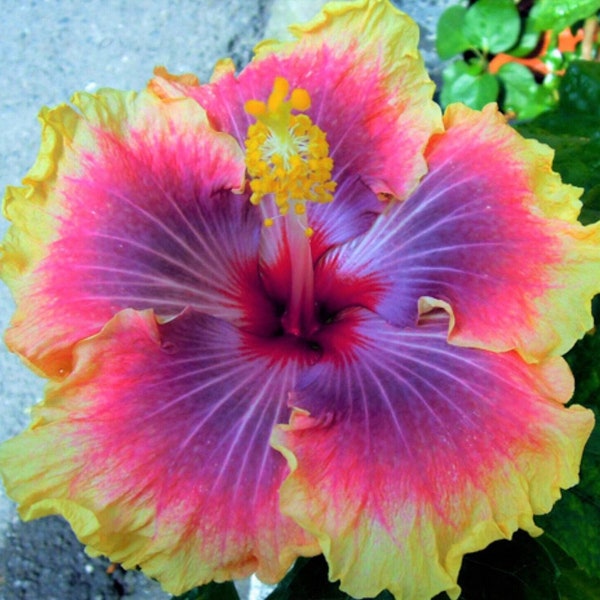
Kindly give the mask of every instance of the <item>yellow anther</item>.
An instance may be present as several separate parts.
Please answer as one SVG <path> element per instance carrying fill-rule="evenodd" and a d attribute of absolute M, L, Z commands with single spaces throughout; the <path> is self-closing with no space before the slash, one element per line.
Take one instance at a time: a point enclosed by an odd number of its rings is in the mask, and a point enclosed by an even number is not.
<path fill-rule="evenodd" d="M 309 109 L 311 105 L 311 99 L 309 94 L 306 90 L 299 88 L 292 90 L 290 98 L 290 102 L 292 109 L 299 111 L 305 111 Z"/>
<path fill-rule="evenodd" d="M 274 219 L 272 218 L 265 218 L 263 222 L 264 226 L 267 227 L 272 227 L 274 223 Z"/>
<path fill-rule="evenodd" d="M 265 195 L 271 195 L 281 215 L 288 215 L 291 205 L 293 214 L 299 216 L 306 224 L 306 202 L 326 203 L 332 201 L 336 184 L 331 178 L 333 165 L 325 132 L 313 123 L 307 114 L 293 114 L 292 111 L 304 111 L 311 107 L 310 93 L 303 89 L 294 89 L 289 96 L 290 88 L 289 82 L 283 77 L 277 77 L 267 103 L 257 100 L 248 100 L 245 105 L 245 111 L 256 118 L 256 122 L 249 126 L 245 143 L 246 149 L 246 163 L 252 193 L 249 201 L 256 206 Z M 267 218 L 264 222 L 265 226 L 272 226 L 273 218 Z M 306 236 L 314 234 L 310 227 L 305 227 Z"/>
<path fill-rule="evenodd" d="M 288 159 L 290 170 L 294 170 L 299 169 L 301 168 L 303 164 L 303 160 L 301 156 L 297 154 L 292 154 Z"/>
<path fill-rule="evenodd" d="M 246 102 L 244 106 L 245 111 L 256 118 L 267 113 L 267 106 L 264 102 L 257 100 L 251 99 Z"/>

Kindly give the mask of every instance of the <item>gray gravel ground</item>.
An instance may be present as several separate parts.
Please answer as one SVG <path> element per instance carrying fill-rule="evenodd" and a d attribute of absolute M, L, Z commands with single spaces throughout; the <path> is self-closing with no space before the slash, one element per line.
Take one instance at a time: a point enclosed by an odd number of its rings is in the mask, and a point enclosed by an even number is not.
<path fill-rule="evenodd" d="M 77 90 L 91 91 L 106 86 L 124 89 L 142 89 L 156 64 L 163 64 L 172 72 L 196 72 L 204 81 L 209 77 L 213 64 L 221 57 L 232 56 L 240 66 L 249 60 L 253 46 L 265 33 L 274 34 L 281 31 L 291 12 L 309 15 L 319 0 L 122 0 L 0 0 L 2 19 L 0 40 L 0 188 L 17 184 L 35 159 L 39 143 L 39 128 L 35 118 L 41 106 L 64 102 Z M 134 572 L 107 573 L 108 560 L 88 558 L 66 524 L 59 518 L 52 517 L 29 523 L 20 523 L 13 504 L 0 488 L 0 600 L 109 600 L 121 598 L 155 600 L 168 598 L 155 583 Z M 41 399 L 43 382 L 28 371 L 18 359 L 0 346 L 0 441 L 13 436 L 27 426 L 29 407 Z M 440 67 L 434 52 L 435 25 L 442 10 L 455 0 L 397 0 L 397 4 L 421 24 L 423 53 L 434 78 L 439 79 Z M 5 329 L 14 308 L 7 290 L 0 284 L 0 331 Z M 242 593 L 251 600 L 258 600 L 264 595 L 253 582 L 242 582 Z M 4 234 L 8 224 L 0 219 L 0 236 Z"/>

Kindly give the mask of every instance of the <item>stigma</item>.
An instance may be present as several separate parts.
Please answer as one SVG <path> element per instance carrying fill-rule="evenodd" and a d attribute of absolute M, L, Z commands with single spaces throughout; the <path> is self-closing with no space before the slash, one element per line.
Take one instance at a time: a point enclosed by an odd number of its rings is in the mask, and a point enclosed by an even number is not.
<path fill-rule="evenodd" d="M 309 116 L 303 113 L 310 108 L 311 98 L 306 90 L 298 88 L 291 91 L 289 83 L 284 77 L 277 77 L 267 102 L 252 99 L 246 102 L 245 111 L 257 120 L 249 126 L 245 142 L 247 171 L 250 179 L 251 203 L 257 206 L 266 195 L 272 197 L 280 215 L 295 215 L 304 228 L 304 233 L 310 237 L 314 231 L 307 225 L 306 208 L 307 202 L 327 203 L 332 201 L 336 183 L 330 178 L 333 167 L 325 132 L 312 122 Z M 266 227 L 273 225 L 273 217 L 269 216 L 263 221 Z"/>

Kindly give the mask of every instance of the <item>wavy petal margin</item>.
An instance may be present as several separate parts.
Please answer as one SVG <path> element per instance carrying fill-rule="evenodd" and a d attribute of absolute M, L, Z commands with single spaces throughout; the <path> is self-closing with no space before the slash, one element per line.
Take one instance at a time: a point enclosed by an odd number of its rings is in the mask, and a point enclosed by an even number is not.
<path fill-rule="evenodd" d="M 0 447 L 0 467 L 9 495 L 19 503 L 21 516 L 26 520 L 59 513 L 67 518 L 90 554 L 104 554 L 128 568 L 139 566 L 174 595 L 204 583 L 245 577 L 256 571 L 262 580 L 273 583 L 280 580 L 298 555 L 316 555 L 319 551 L 314 539 L 278 510 L 279 488 L 287 470 L 284 458 L 268 445 L 274 425 L 288 421 L 287 392 L 295 378 L 296 370 L 310 355 L 293 345 L 272 347 L 222 321 L 189 310 L 170 322 L 159 325 L 151 311 L 119 313 L 99 334 L 76 345 L 74 371 L 59 383 L 51 382 L 45 401 L 34 409 L 32 428 Z"/>
<path fill-rule="evenodd" d="M 572 375 L 561 357 L 530 366 L 515 353 L 496 354 L 447 344 L 449 316 L 441 310 L 426 315 L 418 327 L 401 330 L 362 310 L 347 312 L 322 339 L 325 360 L 313 368 L 292 400 L 294 411 L 290 424 L 278 427 L 271 442 L 286 456 L 292 472 L 281 488 L 281 509 L 318 538 L 334 580 L 340 579 L 342 589 L 355 597 L 371 597 L 388 588 L 398 600 L 423 600 L 446 590 L 453 599 L 459 595 L 457 579 L 463 555 L 483 548 L 496 539 L 509 538 L 518 527 L 539 534 L 532 515 L 549 512 L 561 490 L 577 483 L 581 453 L 593 426 L 593 413 L 579 406 L 563 407 L 573 390 Z"/>
<path fill-rule="evenodd" d="M 333 177 L 341 187 L 366 184 L 373 194 L 337 193 L 333 204 L 308 206 L 309 221 L 314 229 L 329 240 L 330 233 L 335 237 L 335 217 L 340 205 L 347 206 L 346 229 L 352 214 L 356 212 L 358 234 L 366 215 L 381 211 L 373 195 L 381 193 L 404 199 L 427 170 L 423 152 L 431 135 L 442 130 L 440 108 L 432 101 L 433 87 L 417 48 L 418 28 L 414 21 L 386 0 L 363 0 L 358 2 L 334 2 L 326 5 L 314 21 L 289 28 L 297 40 L 290 42 L 265 41 L 257 47 L 254 60 L 236 77 L 232 64 L 218 64 L 213 83 L 206 85 L 195 85 L 167 76 L 162 69 L 150 87 L 157 93 L 171 98 L 183 94 L 193 97 L 205 108 L 213 126 L 232 135 L 242 143 L 252 119 L 244 110 L 244 103 L 250 99 L 267 100 L 276 76 L 284 76 L 293 88 L 305 88 L 312 98 L 311 108 L 306 113 L 326 134 L 334 164 Z"/>
<path fill-rule="evenodd" d="M 364 237 L 334 251 L 323 262 L 314 287 L 334 305 L 352 304 L 351 296 L 364 304 L 367 291 L 378 290 L 376 295 L 371 293 L 366 305 L 400 326 L 411 326 L 418 317 L 420 297 L 429 297 L 451 308 L 453 319 L 450 335 L 452 343 L 504 352 L 515 348 L 528 361 L 539 360 L 548 355 L 561 355 L 592 327 L 591 299 L 600 289 L 600 223 L 585 227 L 577 222 L 580 189 L 564 184 L 551 168 L 553 151 L 536 141 L 524 139 L 510 127 L 493 104 L 478 112 L 458 104 L 449 107 L 444 118 L 446 132 L 432 138 L 426 154 L 430 171 L 406 203 L 391 205 Z"/>
<path fill-rule="evenodd" d="M 150 93 L 133 94 L 104 89 L 96 95 L 80 94 L 73 99 L 78 111 L 68 106 L 42 111 L 43 141 L 39 159 L 24 181 L 25 188 L 8 188 L 3 211 L 13 224 L 2 246 L 2 276 L 11 288 L 18 306 L 7 334 L 8 345 L 48 375 L 69 371 L 73 343 L 98 332 L 121 308 L 152 309 L 167 319 L 188 306 L 251 328 L 256 315 L 268 315 L 270 308 L 256 277 L 260 216 L 249 212 L 245 197 L 230 192 L 244 185 L 244 154 L 234 139 L 209 127 L 203 110 L 191 99 L 162 100 Z"/>

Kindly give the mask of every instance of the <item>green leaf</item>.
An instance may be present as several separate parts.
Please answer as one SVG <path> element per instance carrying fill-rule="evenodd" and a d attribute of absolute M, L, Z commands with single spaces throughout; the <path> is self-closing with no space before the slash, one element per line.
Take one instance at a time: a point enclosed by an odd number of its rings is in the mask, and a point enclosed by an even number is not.
<path fill-rule="evenodd" d="M 527 18 L 523 29 L 516 46 L 511 49 L 507 52 L 512 56 L 519 57 L 525 57 L 533 52 L 541 41 L 541 33 L 535 29 L 533 19 Z"/>
<path fill-rule="evenodd" d="M 173 600 L 240 600 L 239 596 L 235 587 L 234 583 L 230 581 L 231 582 L 219 583 L 212 582 L 203 586 L 196 588 L 177 597 L 173 596 Z"/>
<path fill-rule="evenodd" d="M 579 218 L 582 224 L 586 225 L 600 221 L 600 184 L 585 191 L 582 200 L 584 204 L 582 211 Z"/>
<path fill-rule="evenodd" d="M 573 559 L 569 556 L 556 544 L 547 536 L 545 535 L 536 540 L 545 550 L 550 558 L 559 574 L 557 585 L 561 600 L 598 600 L 598 592 L 600 589 L 600 579 L 589 575 L 579 568 Z"/>
<path fill-rule="evenodd" d="M 440 100 L 443 106 L 456 102 L 462 102 L 475 109 L 480 109 L 490 102 L 496 101 L 499 93 L 499 83 L 495 76 L 482 70 L 481 66 L 477 64 L 469 64 L 463 61 L 458 61 L 445 68 L 442 75 L 443 79 L 443 85 Z"/>
<path fill-rule="evenodd" d="M 509 49 L 515 45 L 519 37 L 521 27 L 521 23 L 518 11 L 513 0 L 479 0 L 467 10 L 464 23 L 464 34 L 474 47 L 482 49 L 486 53 L 498 53 Z"/>
<path fill-rule="evenodd" d="M 559 600 L 560 596 L 556 585 L 559 573 L 547 552 L 530 535 L 517 531 L 512 541 L 497 541 L 483 551 L 465 556 L 459 578 L 459 584 L 463 590 L 458 600 L 472 600 L 476 599 L 499 600 Z M 440 594 L 433 600 L 448 600 L 447 594 Z"/>
<path fill-rule="evenodd" d="M 558 588 L 561 600 L 598 600 L 600 589 L 600 579 L 589 575 L 580 569 L 576 568 L 562 571 L 558 581 Z"/>
<path fill-rule="evenodd" d="M 584 192 L 582 197 L 583 207 L 580 219 L 584 225 L 596 221 L 600 207 L 600 119 L 569 113 L 560 110 L 541 115 L 530 123 L 517 125 L 517 129 L 526 137 L 532 137 L 552 147 L 555 151 L 553 166 L 565 182 L 583 188 Z"/>
<path fill-rule="evenodd" d="M 582 60 L 578 60 L 571 63 L 561 83 L 560 90 L 560 106 L 563 111 L 568 112 L 582 113 L 589 116 L 600 117 L 600 64 L 596 62 Z"/>
<path fill-rule="evenodd" d="M 514 62 L 503 65 L 498 72 L 498 76 L 504 85 L 505 95 L 502 107 L 505 112 L 511 112 L 521 119 L 530 119 L 554 107 L 557 102 L 553 95 L 551 90 L 539 85 L 531 72 L 526 66 Z"/>
<path fill-rule="evenodd" d="M 463 33 L 465 18 L 467 11 L 465 7 L 458 5 L 451 6 L 442 13 L 437 23 L 436 42 L 436 47 L 439 57 L 444 60 L 459 54 L 472 47 L 470 42 Z"/>
<path fill-rule="evenodd" d="M 553 30 L 559 32 L 579 20 L 584 19 L 595 14 L 600 8 L 600 0 L 538 0 L 534 5 L 529 17 L 531 18 L 537 31 Z"/>

